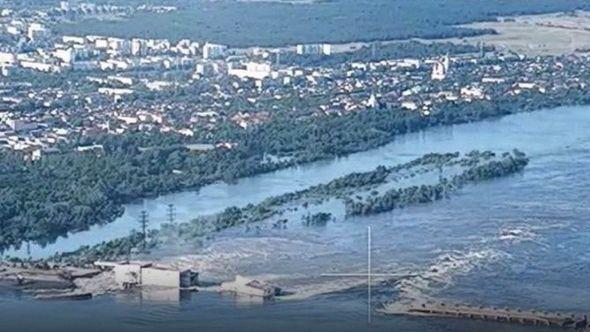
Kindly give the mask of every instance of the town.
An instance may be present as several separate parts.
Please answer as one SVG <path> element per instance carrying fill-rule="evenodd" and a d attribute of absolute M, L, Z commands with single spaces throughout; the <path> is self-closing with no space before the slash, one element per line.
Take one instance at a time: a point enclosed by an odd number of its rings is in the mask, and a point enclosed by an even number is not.
<path fill-rule="evenodd" d="M 0 64 L 2 74 L 0 96 L 0 148 L 17 151 L 27 160 L 39 160 L 45 155 L 72 151 L 100 151 L 104 148 L 91 140 L 97 134 L 120 135 L 129 132 L 157 132 L 185 137 L 188 147 L 199 151 L 220 148 L 230 149 L 240 142 L 207 140 L 211 133 L 228 124 L 245 129 L 273 121 L 282 114 L 303 118 L 341 115 L 382 108 L 405 112 L 416 112 L 427 118 L 438 105 L 475 103 L 527 93 L 540 95 L 585 88 L 588 78 L 587 55 L 529 58 L 516 54 L 484 49 L 458 54 L 440 54 L 430 57 L 380 59 L 376 54 L 383 45 L 368 44 L 360 50 L 349 50 L 351 54 L 369 49 L 373 53 L 365 59 L 350 61 L 330 61 L 346 53 L 335 53 L 331 44 L 305 44 L 279 48 L 233 48 L 207 41 L 152 39 L 137 38 L 125 39 L 109 36 L 62 36 L 52 33 L 52 26 L 72 17 L 94 15 L 124 15 L 137 10 L 164 12 L 176 10 L 172 7 L 141 6 L 126 8 L 63 1 L 58 8 L 42 10 L 2 8 Z M 311 65 L 304 64 L 308 58 L 318 59 Z"/>

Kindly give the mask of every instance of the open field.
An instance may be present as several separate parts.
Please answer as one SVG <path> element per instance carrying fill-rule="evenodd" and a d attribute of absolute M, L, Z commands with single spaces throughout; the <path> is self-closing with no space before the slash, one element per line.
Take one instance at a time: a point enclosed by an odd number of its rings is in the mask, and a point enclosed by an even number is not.
<path fill-rule="evenodd" d="M 503 19 L 496 22 L 480 22 L 460 26 L 465 28 L 482 29 L 493 29 L 499 34 L 470 37 L 462 39 L 454 38 L 448 40 L 456 42 L 466 42 L 474 44 L 481 42 L 495 46 L 499 50 L 509 50 L 519 53 L 533 56 L 538 55 L 551 55 L 568 54 L 578 51 L 590 49 L 590 12 L 579 12 L 572 13 L 563 13 L 521 16 L 510 19 Z"/>

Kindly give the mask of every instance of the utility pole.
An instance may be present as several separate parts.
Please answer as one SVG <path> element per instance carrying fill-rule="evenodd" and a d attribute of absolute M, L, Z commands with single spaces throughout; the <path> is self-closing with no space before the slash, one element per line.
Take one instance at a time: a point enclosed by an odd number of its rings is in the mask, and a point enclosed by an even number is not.
<path fill-rule="evenodd" d="M 485 56 L 485 46 L 483 42 L 480 42 L 480 58 L 484 58 Z"/>
<path fill-rule="evenodd" d="M 176 224 L 175 223 L 175 216 L 176 216 L 175 212 L 175 208 L 173 204 L 169 204 L 168 207 L 168 222 L 172 225 Z"/>
<path fill-rule="evenodd" d="M 140 224 L 142 229 L 143 247 L 145 248 L 147 236 L 146 232 L 148 223 L 148 215 L 146 211 L 144 210 L 142 210 L 140 214 L 139 221 Z"/>

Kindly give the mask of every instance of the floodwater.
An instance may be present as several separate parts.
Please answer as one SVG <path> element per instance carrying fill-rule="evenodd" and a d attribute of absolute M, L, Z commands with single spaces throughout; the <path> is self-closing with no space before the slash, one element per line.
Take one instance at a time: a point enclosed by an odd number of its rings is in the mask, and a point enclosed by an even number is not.
<path fill-rule="evenodd" d="M 81 243 L 94 243 L 127 234 L 136 224 L 137 213 L 145 206 L 154 224 L 165 219 L 167 204 L 175 204 L 179 221 L 188 220 L 196 215 L 216 212 L 228 206 L 257 202 L 268 196 L 304 188 L 355 171 L 367 171 L 379 165 L 403 162 L 429 152 L 467 152 L 473 149 L 503 151 L 519 148 L 530 156 L 530 164 L 522 174 L 466 187 L 448 200 L 373 216 L 338 220 L 322 228 L 304 227 L 294 221 L 281 230 L 263 225 L 254 232 L 239 228 L 223 231 L 197 252 L 180 252 L 164 259 L 180 264 L 198 267 L 204 278 L 223 279 L 239 273 L 270 280 L 299 295 L 299 300 L 258 304 L 215 293 L 202 292 L 188 297 L 173 295 L 147 296 L 129 295 L 107 296 L 83 303 L 60 302 L 48 304 L 8 296 L 0 297 L 0 330 L 76 329 L 93 330 L 143 331 L 200 329 L 207 330 L 298 330 L 495 331 L 499 330 L 532 331 L 536 329 L 492 323 L 385 316 L 375 313 L 379 303 L 429 297 L 455 302 L 571 312 L 590 312 L 590 286 L 586 277 L 590 269 L 590 225 L 587 221 L 590 215 L 590 174 L 587 170 L 590 156 L 590 107 L 569 107 L 510 116 L 496 120 L 438 128 L 402 136 L 387 146 L 332 161 L 317 163 L 241 180 L 235 184 L 215 184 L 199 191 L 165 196 L 126 207 L 125 215 L 110 225 L 71 236 L 43 249 L 32 245 L 31 255 L 40 257 L 56 250 L 69 250 Z M 326 277 L 326 273 L 367 273 L 367 228 L 371 229 L 372 273 L 405 273 L 416 275 L 394 283 L 374 285 L 369 309 L 365 277 Z M 372 315 L 372 325 L 367 323 L 369 311 Z M 23 314 L 35 318 L 22 321 Z"/>

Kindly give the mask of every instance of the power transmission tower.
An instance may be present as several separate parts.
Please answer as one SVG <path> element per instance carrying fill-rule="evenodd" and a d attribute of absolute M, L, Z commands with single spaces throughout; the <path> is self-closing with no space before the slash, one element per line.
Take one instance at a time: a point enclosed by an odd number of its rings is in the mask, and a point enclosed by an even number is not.
<path fill-rule="evenodd" d="M 175 212 L 175 208 L 173 204 L 169 204 L 168 207 L 168 222 L 172 225 L 176 224 L 175 223 L 175 219 L 176 215 Z"/>
<path fill-rule="evenodd" d="M 142 234 L 143 246 L 145 248 L 147 236 L 146 232 L 147 230 L 147 226 L 149 222 L 148 217 L 148 213 L 144 210 L 142 210 L 139 218 L 139 222 L 141 226 L 142 230 Z"/>

